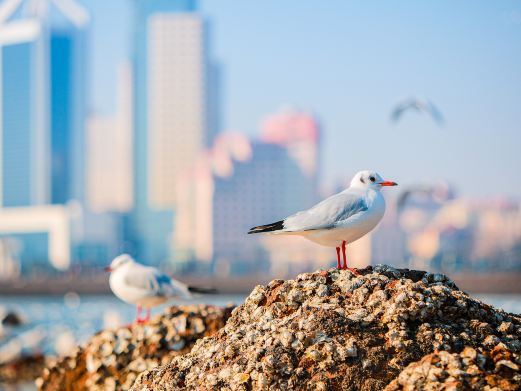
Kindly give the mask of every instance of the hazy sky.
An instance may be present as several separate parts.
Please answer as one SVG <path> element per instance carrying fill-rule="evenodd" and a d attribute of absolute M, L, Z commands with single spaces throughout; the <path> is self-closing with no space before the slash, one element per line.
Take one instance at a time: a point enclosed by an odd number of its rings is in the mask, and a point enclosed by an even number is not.
<path fill-rule="evenodd" d="M 385 177 L 403 183 L 444 179 L 455 185 L 460 194 L 469 196 L 500 195 L 521 197 L 521 29 L 521 1 L 391 1 L 387 2 L 332 0 L 325 1 L 297 0 L 204 0 L 200 3 L 203 14 L 211 21 L 213 55 L 223 66 L 223 129 L 255 134 L 262 118 L 284 106 L 290 105 L 313 111 L 320 119 L 323 126 L 323 174 L 326 182 L 345 181 L 358 169 L 375 169 Z M 108 113 L 114 108 L 116 67 L 128 55 L 132 0 L 81 0 L 92 12 L 93 21 L 91 41 L 92 74 L 91 109 Z M 436 103 L 446 118 L 446 125 L 440 129 L 428 117 L 410 113 L 397 126 L 389 123 L 389 113 L 396 102 L 411 95 L 428 97 Z"/>

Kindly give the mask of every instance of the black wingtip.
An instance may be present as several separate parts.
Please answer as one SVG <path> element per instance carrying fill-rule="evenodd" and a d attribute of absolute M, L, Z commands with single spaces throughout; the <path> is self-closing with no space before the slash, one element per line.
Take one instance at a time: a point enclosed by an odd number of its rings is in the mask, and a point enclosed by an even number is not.
<path fill-rule="evenodd" d="M 202 288 L 198 287 L 188 286 L 188 290 L 192 293 L 209 294 L 217 294 L 219 293 L 217 289 L 213 288 Z"/>
<path fill-rule="evenodd" d="M 280 230 L 284 229 L 284 220 L 282 220 L 274 223 L 255 227 L 251 228 L 248 232 L 248 234 L 260 233 L 267 232 L 271 232 Z"/>

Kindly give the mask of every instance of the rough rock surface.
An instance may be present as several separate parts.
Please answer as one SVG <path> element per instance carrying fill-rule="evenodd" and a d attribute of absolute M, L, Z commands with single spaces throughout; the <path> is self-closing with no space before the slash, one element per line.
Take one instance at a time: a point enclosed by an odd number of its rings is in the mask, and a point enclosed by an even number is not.
<path fill-rule="evenodd" d="M 466 346 L 487 351 L 504 348 L 511 354 L 509 368 L 516 373 L 507 380 L 521 388 L 518 369 L 521 346 L 521 318 L 493 308 L 464 294 L 445 276 L 417 271 L 397 270 L 387 266 L 362 269 L 358 277 L 349 271 L 335 270 L 301 274 L 294 280 L 275 280 L 266 286 L 257 286 L 248 297 L 245 303 L 234 310 L 225 327 L 212 337 L 199 340 L 189 354 L 173 358 L 172 363 L 141 373 L 131 390 L 176 390 L 187 389 L 210 390 L 218 389 L 239 390 L 382 390 L 409 364 L 420 360 L 425 356 L 441 349 L 449 353 L 461 353 Z M 496 370 L 486 365 L 481 370 L 488 372 Z"/>
<path fill-rule="evenodd" d="M 223 308 L 201 305 L 170 307 L 164 314 L 158 315 L 145 324 L 138 324 L 113 330 L 105 330 L 95 335 L 85 346 L 77 348 L 71 356 L 61 358 L 43 371 L 42 376 L 36 382 L 39 390 L 53 391 L 62 390 L 122 390 L 129 389 L 139 373 L 171 361 L 172 357 L 189 352 L 197 339 L 210 335 L 223 327 L 233 308 Z"/>
<path fill-rule="evenodd" d="M 46 360 L 44 356 L 40 354 L 33 354 L 35 355 L 20 357 L 8 363 L 0 364 L 0 390 L 3 390 L 3 385 L 10 384 L 32 383 L 41 373 L 46 364 Z"/>
<path fill-rule="evenodd" d="M 14 389 L 21 385 L 33 383 L 35 379 L 39 376 L 46 364 L 46 359 L 42 354 L 39 348 L 38 338 L 32 338 L 37 334 L 29 327 L 20 327 L 27 323 L 22 315 L 12 310 L 10 310 L 0 305 L 0 390 L 7 389 Z"/>
<path fill-rule="evenodd" d="M 418 362 L 409 364 L 400 374 L 397 378 L 386 387 L 385 391 L 412 390 L 424 390 L 428 391 L 443 390 L 495 390 L 512 391 L 519 390 L 521 386 L 520 359 L 519 355 L 511 352 L 503 343 L 499 343 L 492 350 L 476 349 L 467 346 L 460 354 L 442 351 L 427 355 Z"/>

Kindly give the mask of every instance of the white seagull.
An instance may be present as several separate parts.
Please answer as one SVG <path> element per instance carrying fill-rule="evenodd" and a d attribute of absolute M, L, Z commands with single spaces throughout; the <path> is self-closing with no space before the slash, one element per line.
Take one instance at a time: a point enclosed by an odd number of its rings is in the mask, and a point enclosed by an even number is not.
<path fill-rule="evenodd" d="M 191 292 L 208 293 L 214 293 L 212 290 L 190 287 L 179 281 L 175 280 L 164 274 L 154 267 L 145 266 L 136 262 L 132 257 L 127 254 L 123 254 L 116 257 L 105 270 L 111 272 L 109 283 L 112 292 L 121 300 L 137 306 L 136 320 L 138 324 L 150 320 L 150 309 L 164 303 L 170 299 L 178 297 L 187 299 L 192 297 Z M 145 318 L 141 320 L 141 314 L 142 308 L 146 308 L 147 314 Z"/>
<path fill-rule="evenodd" d="M 395 106 L 391 114 L 391 120 L 394 122 L 398 122 L 406 111 L 415 111 L 421 113 L 425 113 L 431 116 L 434 121 L 440 126 L 442 126 L 444 122 L 443 116 L 436 106 L 429 100 L 424 99 L 411 98 L 401 102 Z"/>
<path fill-rule="evenodd" d="M 355 273 L 357 269 L 347 268 L 346 255 L 346 245 L 360 238 L 372 230 L 381 220 L 385 211 L 385 201 L 380 191 L 384 186 L 397 186 L 395 182 L 383 180 L 375 171 L 359 171 L 351 181 L 349 188 L 328 198 L 307 210 L 299 212 L 275 223 L 255 227 L 251 228 L 248 234 L 267 232 L 273 234 L 298 235 L 321 245 L 332 247 L 336 247 L 338 268 L 348 269 Z M 343 268 L 340 263 L 340 249 L 342 249 L 343 257 Z"/>

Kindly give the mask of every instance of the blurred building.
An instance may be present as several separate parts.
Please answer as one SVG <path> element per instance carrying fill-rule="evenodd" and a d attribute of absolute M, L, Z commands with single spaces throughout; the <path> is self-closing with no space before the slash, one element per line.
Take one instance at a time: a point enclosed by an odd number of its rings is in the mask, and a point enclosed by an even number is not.
<path fill-rule="evenodd" d="M 112 115 L 106 115 L 94 114 L 89 117 L 87 123 L 87 194 L 89 208 L 96 213 L 129 212 L 133 206 L 132 137 L 132 121 L 133 117 L 132 104 L 132 74 L 130 64 L 125 63 L 120 66 L 118 74 L 116 114 Z"/>
<path fill-rule="evenodd" d="M 364 237 L 348 246 L 348 253 L 355 267 L 364 267 L 368 265 L 385 264 L 389 264 L 398 267 L 408 267 L 406 255 L 406 236 L 398 221 L 398 212 L 396 206 L 396 200 L 390 192 L 383 191 L 386 202 L 386 209 L 385 214 L 382 220 L 374 230 Z"/>
<path fill-rule="evenodd" d="M 260 140 L 252 142 L 240 134 L 225 134 L 217 138 L 212 148 L 205 152 L 191 170 L 187 170 L 178 189 L 179 208 L 176 214 L 174 240 L 176 267 L 183 269 L 195 265 L 220 273 L 250 273 L 262 271 L 267 272 L 275 258 L 284 253 L 284 260 L 277 263 L 309 262 L 316 253 L 307 251 L 307 256 L 302 257 L 302 242 L 289 239 L 282 249 L 274 247 L 261 236 L 251 236 L 245 235 L 251 226 L 277 221 L 299 210 L 310 207 L 316 200 L 316 186 L 320 129 L 317 121 L 308 114 L 294 111 L 271 117 L 263 123 Z"/>
<path fill-rule="evenodd" d="M 218 271 L 227 270 L 231 273 L 243 273 L 265 270 L 270 257 L 257 238 L 245 235 L 252 225 L 279 220 L 297 208 L 306 206 L 310 195 L 299 189 L 307 189 L 306 178 L 300 170 L 297 164 L 288 154 L 287 150 L 278 145 L 258 142 L 250 143 L 244 136 L 227 134 L 217 139 L 215 147 L 202 157 L 193 171 L 188 171 L 179 190 L 179 209 L 176 214 L 174 238 L 174 246 L 178 263 L 191 263 L 200 267 L 206 264 L 206 271 L 212 270 L 214 262 Z"/>
<path fill-rule="evenodd" d="M 309 189 L 305 192 L 314 195 L 318 188 L 319 165 L 321 160 L 320 155 L 320 125 L 318 121 L 312 114 L 291 108 L 286 108 L 275 114 L 268 116 L 262 123 L 261 127 L 260 140 L 265 143 L 281 145 L 288 150 L 288 154 L 297 162 L 303 174 L 309 178 Z"/>
<path fill-rule="evenodd" d="M 1 205 L 5 207 L 50 204 L 62 204 L 71 199 L 82 199 L 84 190 L 83 183 L 83 132 L 85 109 L 85 55 L 85 28 L 89 18 L 85 10 L 77 4 L 70 0 L 57 3 L 59 7 L 52 7 L 52 1 L 6 1 L 2 3 L 0 27 L 1 77 L 0 99 L 2 103 L 0 120 L 2 157 L 0 176 Z M 61 17 L 57 23 L 51 24 L 51 11 L 59 11 Z"/>
<path fill-rule="evenodd" d="M 439 186 L 425 192 L 425 187 L 416 195 L 412 194 L 412 200 L 402 207 L 399 213 L 400 226 L 406 235 L 406 248 L 405 255 L 410 267 L 447 272 L 461 271 L 465 270 L 484 271 L 521 270 L 521 203 L 502 199 L 489 199 L 485 200 L 458 198 L 448 197 L 439 197 L 445 193 Z"/>
<path fill-rule="evenodd" d="M 83 202 L 84 193 L 84 125 L 86 88 L 85 77 L 85 30 L 90 17 L 84 8 L 72 0 L 60 1 L 19 1 L 8 0 L 0 4 L 0 201 L 2 220 L 0 235 L 15 240 L 23 263 L 46 262 L 48 257 L 57 268 L 67 268 L 70 263 L 70 243 L 80 240 L 79 232 L 68 228 L 71 222 L 71 209 L 64 204 L 71 202 Z"/>
<path fill-rule="evenodd" d="M 158 209 L 175 207 L 175 194 L 179 174 L 193 164 L 197 155 L 211 142 L 209 128 L 206 103 L 206 62 L 206 34 L 204 20 L 198 13 L 157 13 L 150 16 L 148 24 L 148 128 L 148 192 L 150 205 Z"/>
<path fill-rule="evenodd" d="M 111 115 L 94 113 L 87 118 L 86 157 L 87 200 L 82 216 L 84 241 L 75 255 L 84 265 L 95 263 L 107 263 L 119 253 L 125 250 L 125 236 L 126 214 L 132 210 L 133 204 L 133 130 L 132 126 L 133 112 L 132 70 L 130 63 L 122 63 L 118 71 L 116 112 Z"/>
<path fill-rule="evenodd" d="M 12 239 L 7 237 L 2 237 L 4 238 L 0 238 L 0 280 L 6 280 L 6 281 L 18 278 L 21 274 L 20 265 L 16 256 L 17 249 L 16 244 Z"/>
<path fill-rule="evenodd" d="M 145 262 L 157 263 L 170 257 L 169 241 L 172 233 L 173 212 L 177 205 L 176 197 L 180 173 L 192 166 L 200 154 L 212 141 L 213 136 L 219 129 L 218 79 L 219 70 L 210 57 L 210 34 L 207 21 L 197 11 L 196 0 L 136 0 L 135 4 L 134 31 L 134 139 L 134 208 L 128 219 L 128 232 L 129 251 Z"/>

